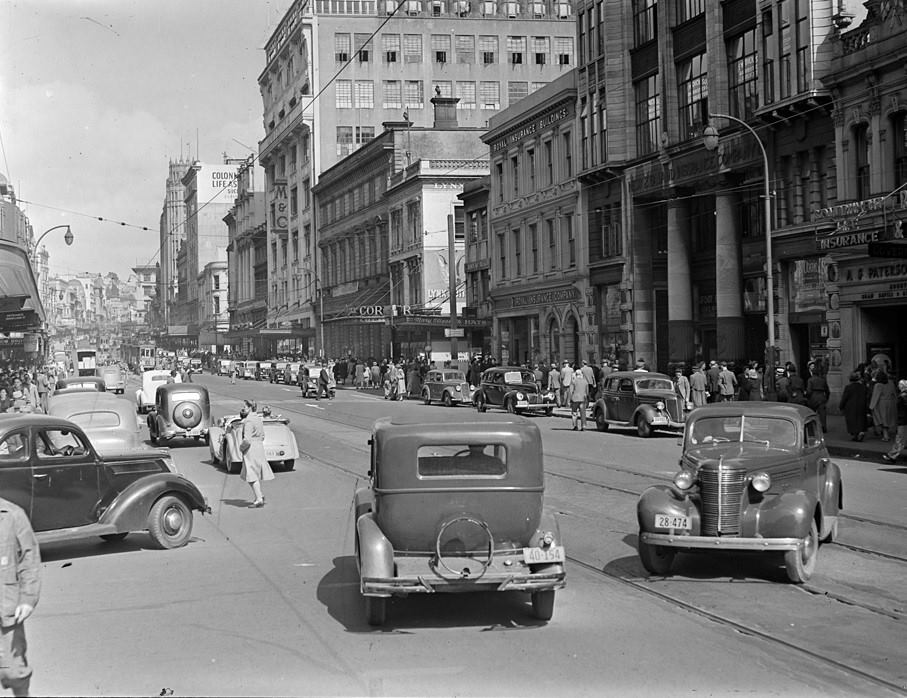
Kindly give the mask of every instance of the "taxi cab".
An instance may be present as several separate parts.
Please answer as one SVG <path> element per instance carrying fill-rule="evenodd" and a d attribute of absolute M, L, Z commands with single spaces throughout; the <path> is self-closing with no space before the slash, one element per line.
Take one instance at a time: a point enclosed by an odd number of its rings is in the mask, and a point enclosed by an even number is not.
<path fill-rule="evenodd" d="M 368 624 L 379 625 L 386 623 L 388 599 L 412 594 L 505 591 L 529 593 L 533 617 L 546 621 L 552 618 L 556 590 L 565 586 L 565 552 L 555 516 L 544 504 L 544 474 L 541 437 L 538 427 L 526 418 L 500 414 L 476 415 L 461 421 L 451 421 L 446 414 L 423 415 L 409 420 L 403 415 L 377 420 L 371 437 L 370 484 L 356 491 L 354 500 L 355 552 Z"/>

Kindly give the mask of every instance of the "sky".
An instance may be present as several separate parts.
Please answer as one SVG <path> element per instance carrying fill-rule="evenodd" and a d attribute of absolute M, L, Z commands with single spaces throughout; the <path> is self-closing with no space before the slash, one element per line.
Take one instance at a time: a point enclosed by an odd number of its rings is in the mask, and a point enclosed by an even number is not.
<path fill-rule="evenodd" d="M 65 245 L 63 229 L 50 232 L 42 243 L 50 254 L 50 274 L 115 272 L 125 281 L 132 267 L 159 262 L 159 228 L 169 161 L 182 158 L 218 164 L 228 157 L 247 157 L 263 137 L 262 103 L 257 80 L 265 65 L 264 45 L 292 0 L 0 0 L 0 173 L 6 174 L 37 236 L 57 225 L 70 224 L 75 240 L 70 248 Z"/>

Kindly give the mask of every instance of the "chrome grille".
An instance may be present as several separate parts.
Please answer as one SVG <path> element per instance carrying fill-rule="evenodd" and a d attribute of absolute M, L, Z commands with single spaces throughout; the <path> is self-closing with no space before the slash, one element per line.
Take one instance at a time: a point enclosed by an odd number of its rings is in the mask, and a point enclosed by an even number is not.
<path fill-rule="evenodd" d="M 741 504 L 744 493 L 745 470 L 726 467 L 720 464 L 714 469 L 704 469 L 699 471 L 702 508 L 701 519 L 702 535 L 711 536 L 732 536 L 740 534 L 740 516 Z"/>
<path fill-rule="evenodd" d="M 672 421 L 677 422 L 683 421 L 683 408 L 682 401 L 678 398 L 669 398 L 664 400 L 666 410 Z"/>

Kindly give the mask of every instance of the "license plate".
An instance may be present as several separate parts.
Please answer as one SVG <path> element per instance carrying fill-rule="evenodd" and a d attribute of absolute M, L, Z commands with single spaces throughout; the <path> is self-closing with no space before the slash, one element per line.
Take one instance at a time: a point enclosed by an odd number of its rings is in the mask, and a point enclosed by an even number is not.
<path fill-rule="evenodd" d="M 656 528 L 679 529 L 689 530 L 691 527 L 690 521 L 688 516 L 683 516 L 659 514 L 655 514 L 655 522 L 654 524 Z"/>
<path fill-rule="evenodd" d="M 522 400 L 516 403 L 518 407 L 526 407 L 529 405 L 528 401 Z"/>
<path fill-rule="evenodd" d="M 565 551 L 563 546 L 552 546 L 547 548 L 523 548 L 523 554 L 524 562 L 528 564 L 561 563 L 565 562 Z"/>

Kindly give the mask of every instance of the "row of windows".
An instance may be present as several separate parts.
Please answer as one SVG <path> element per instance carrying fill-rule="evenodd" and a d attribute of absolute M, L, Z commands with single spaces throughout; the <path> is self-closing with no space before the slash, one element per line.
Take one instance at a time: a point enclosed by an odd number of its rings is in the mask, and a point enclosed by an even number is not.
<path fill-rule="evenodd" d="M 495 164 L 493 188 L 496 193 L 496 201 L 500 203 L 513 200 L 554 184 L 571 180 L 574 176 L 572 142 L 572 133 L 568 130 L 553 137 L 524 145 L 520 152 L 510 156 L 507 162 L 497 160 Z"/>
<path fill-rule="evenodd" d="M 315 0 L 316 14 L 348 15 L 375 15 L 377 11 L 387 15 L 395 13 L 408 16 L 418 16 L 424 14 L 435 17 L 450 16 L 479 16 L 490 17 L 497 16 L 518 17 L 525 16 L 537 18 L 554 17 L 565 19 L 572 15 L 572 8 L 569 2 L 529 0 L 522 2 L 507 0 L 500 2 L 492 0 L 413 0 Z"/>
<path fill-rule="evenodd" d="M 577 251 L 573 215 L 568 213 L 559 218 L 560 230 L 556 219 L 548 219 L 540 224 L 535 222 L 527 224 L 526 229 L 516 228 L 508 232 L 498 232 L 496 236 L 496 260 L 495 269 L 498 279 L 521 279 L 527 276 L 565 269 L 575 269 L 577 265 Z"/>
<path fill-rule="evenodd" d="M 375 91 L 376 83 L 370 80 L 337 80 L 335 87 L 335 108 L 340 109 L 370 109 L 378 107 L 386 109 L 422 109 L 426 107 L 425 92 L 425 82 L 421 80 L 383 80 L 380 84 L 381 94 L 376 98 Z M 435 80 L 431 82 L 431 93 L 446 97 L 456 97 L 460 100 L 457 104 L 457 109 L 468 110 L 482 109 L 497 110 L 502 109 L 501 84 L 497 81 L 452 81 Z M 546 82 L 508 81 L 507 86 L 508 103 L 513 104 L 531 93 L 545 86 Z M 374 128 L 365 126 L 362 140 L 357 135 L 356 146 L 374 138 Z M 344 127 L 344 135 L 348 136 L 348 140 L 340 141 L 338 132 L 338 143 L 354 144 L 351 127 Z"/>
<path fill-rule="evenodd" d="M 507 36 L 504 42 L 505 58 L 501 53 L 501 38 L 493 35 L 465 35 L 433 34 L 428 37 L 430 61 L 439 64 L 453 63 L 490 65 L 505 62 L 511 65 L 535 64 L 540 65 L 555 64 L 565 66 L 573 64 L 573 37 L 521 36 Z M 382 34 L 380 38 L 380 61 L 387 65 L 423 63 L 423 34 Z M 370 34 L 334 33 L 334 56 L 337 63 L 345 63 L 353 57 L 360 63 L 369 63 L 376 60 L 374 52 L 377 48 Z"/>

